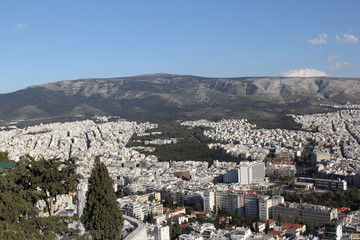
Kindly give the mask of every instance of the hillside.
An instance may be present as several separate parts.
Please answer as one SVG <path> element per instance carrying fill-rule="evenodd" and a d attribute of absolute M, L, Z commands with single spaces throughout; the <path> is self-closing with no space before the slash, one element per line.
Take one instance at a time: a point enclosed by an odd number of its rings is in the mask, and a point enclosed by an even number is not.
<path fill-rule="evenodd" d="M 283 120 L 286 113 L 310 113 L 327 110 L 319 107 L 319 103 L 342 103 L 347 102 L 360 103 L 360 79 L 320 77 L 312 78 L 249 77 L 237 78 L 208 78 L 195 76 L 162 74 L 150 74 L 141 76 L 99 79 L 84 79 L 68 81 L 62 81 L 34 86 L 8 94 L 0 94 L 0 120 L 3 124 L 7 122 L 41 122 L 78 118 L 84 118 L 96 115 L 115 115 L 130 119 L 145 120 L 193 118 L 209 118 L 214 119 L 238 117 L 246 117 L 267 125 L 272 121 Z"/>

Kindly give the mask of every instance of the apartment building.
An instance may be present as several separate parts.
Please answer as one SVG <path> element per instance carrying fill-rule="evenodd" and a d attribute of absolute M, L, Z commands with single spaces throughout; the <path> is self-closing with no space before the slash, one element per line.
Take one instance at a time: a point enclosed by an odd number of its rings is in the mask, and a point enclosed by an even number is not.
<path fill-rule="evenodd" d="M 212 212 L 222 210 L 234 214 L 246 216 L 250 216 L 257 217 L 258 215 L 258 197 L 256 193 L 251 191 L 231 190 L 226 190 L 222 191 L 205 191 L 203 195 L 204 209 L 205 212 Z"/>
<path fill-rule="evenodd" d="M 203 207 L 204 211 L 209 213 L 215 211 L 215 192 L 210 190 L 206 191 L 205 191 L 203 195 Z"/>
<path fill-rule="evenodd" d="M 239 183 L 248 185 L 256 181 L 259 181 L 265 178 L 265 163 L 261 161 L 252 161 L 254 162 L 245 161 L 240 163 L 240 165 L 236 166 L 236 167 L 225 174 L 225 182 L 229 183 L 232 182 L 239 182 Z"/>
<path fill-rule="evenodd" d="M 271 197 L 270 196 L 266 196 L 259 198 L 259 219 L 263 221 L 265 221 L 271 218 L 272 218 L 271 209 L 271 207 L 275 206 L 279 204 L 284 203 L 284 199 L 282 196 L 278 195 L 275 195 Z"/>
<path fill-rule="evenodd" d="M 337 209 L 323 206 L 319 205 L 314 205 L 303 203 L 305 204 L 293 203 L 283 203 L 276 206 L 273 206 L 272 209 L 273 218 L 277 220 L 282 222 L 299 223 L 301 222 L 310 226 L 316 227 L 326 225 L 324 224 L 330 223 L 333 219 L 337 219 L 338 217 L 337 213 Z"/>

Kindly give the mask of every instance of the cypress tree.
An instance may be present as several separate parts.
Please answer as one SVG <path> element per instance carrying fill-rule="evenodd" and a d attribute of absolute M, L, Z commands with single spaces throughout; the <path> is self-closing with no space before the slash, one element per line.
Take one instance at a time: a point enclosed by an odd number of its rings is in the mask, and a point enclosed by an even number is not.
<path fill-rule="evenodd" d="M 268 221 L 266 221 L 265 226 L 265 228 L 264 233 L 267 234 L 268 234 L 268 233 L 270 229 Z"/>
<path fill-rule="evenodd" d="M 120 234 L 123 224 L 123 218 L 122 213 L 117 203 L 115 193 L 113 187 L 113 182 L 104 163 L 101 163 L 99 157 L 96 157 L 95 164 L 90 177 L 88 191 L 86 195 L 86 202 L 84 211 L 81 220 L 87 231 L 89 231 L 93 239 L 97 240 L 116 239 L 120 239 Z"/>

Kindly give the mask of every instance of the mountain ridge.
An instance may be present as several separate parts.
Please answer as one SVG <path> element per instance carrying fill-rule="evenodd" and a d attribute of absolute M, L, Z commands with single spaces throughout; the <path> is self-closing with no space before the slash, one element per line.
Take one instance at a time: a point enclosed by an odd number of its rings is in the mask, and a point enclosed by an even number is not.
<path fill-rule="evenodd" d="M 305 78 L 297 77 L 254 77 L 210 78 L 198 76 L 159 73 L 135 76 L 108 78 L 92 78 L 72 80 L 65 80 L 33 86 L 8 94 L 0 94 L 0 101 L 4 104 L 0 105 L 0 120 L 4 123 L 10 121 L 31 121 L 37 113 L 43 118 L 67 118 L 79 115 L 86 117 L 97 115 L 115 115 L 131 119 L 176 118 L 198 118 L 201 111 L 211 115 L 211 111 L 203 111 L 204 109 L 225 110 L 226 114 L 234 117 L 241 116 L 241 111 L 245 109 L 255 109 L 262 111 L 285 114 L 296 112 L 313 112 L 325 110 L 318 107 L 319 103 L 341 103 L 349 101 L 355 103 L 360 103 L 360 78 L 309 77 Z M 219 117 L 219 112 L 213 115 Z"/>

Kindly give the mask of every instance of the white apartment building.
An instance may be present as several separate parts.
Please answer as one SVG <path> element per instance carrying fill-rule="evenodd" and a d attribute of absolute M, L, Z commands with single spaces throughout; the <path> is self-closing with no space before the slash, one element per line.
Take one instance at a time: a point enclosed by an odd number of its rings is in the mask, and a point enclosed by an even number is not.
<path fill-rule="evenodd" d="M 170 230 L 169 226 L 159 226 L 157 225 L 154 230 L 154 239 L 157 240 L 170 240 Z"/>
<path fill-rule="evenodd" d="M 251 191 L 231 190 L 224 191 L 219 191 L 213 192 L 207 191 L 206 194 L 204 192 L 204 208 L 209 208 L 210 204 L 214 204 L 212 208 L 216 211 L 223 210 L 228 212 L 234 214 L 245 216 L 249 216 L 258 217 L 258 197 L 256 193 Z"/>
<path fill-rule="evenodd" d="M 259 218 L 261 221 L 265 221 L 271 218 L 272 218 L 271 209 L 271 207 L 275 206 L 279 204 L 284 203 L 284 199 L 282 196 L 278 195 L 275 195 L 270 198 L 269 196 L 266 196 L 259 198 L 258 202 L 259 204 Z"/>
<path fill-rule="evenodd" d="M 261 161 L 254 161 L 252 162 L 246 161 L 242 162 L 240 162 L 240 165 L 236 166 L 236 168 L 230 171 L 225 174 L 225 182 L 229 183 L 232 182 L 239 182 L 239 183 L 248 185 L 256 181 L 260 181 L 261 180 L 265 177 L 265 163 Z"/>
<path fill-rule="evenodd" d="M 271 197 L 272 201 L 272 206 L 274 206 L 284 203 L 284 197 L 280 195 L 275 195 Z"/>
<path fill-rule="evenodd" d="M 273 218 L 277 220 L 281 219 L 281 221 L 286 222 L 295 223 L 301 221 L 305 223 L 310 226 L 317 227 L 322 226 L 330 222 L 335 219 L 338 219 L 338 213 L 336 208 L 331 208 L 320 205 L 315 205 L 303 203 L 304 204 L 285 202 L 287 203 L 280 204 L 272 207 L 272 213 L 274 216 Z"/>
<path fill-rule="evenodd" d="M 265 196 L 260 198 L 259 199 L 259 218 L 261 221 L 265 221 L 270 218 L 270 212 L 269 210 L 272 206 L 272 201 L 269 196 Z"/>
<path fill-rule="evenodd" d="M 141 203 L 135 202 L 130 202 L 125 205 L 123 209 L 126 215 L 133 217 L 139 220 L 143 220 L 144 218 L 143 205 Z"/>
<path fill-rule="evenodd" d="M 230 236 L 231 239 L 238 240 L 238 239 L 245 240 L 250 238 L 252 233 L 250 229 L 248 228 L 241 227 L 237 227 L 234 232 L 231 233 Z"/>
<path fill-rule="evenodd" d="M 203 195 L 203 207 L 204 211 L 210 213 L 215 211 L 215 192 L 210 190 L 206 191 L 205 191 Z"/>

